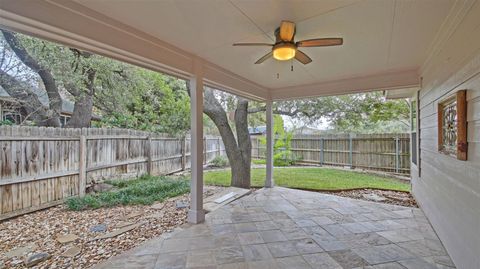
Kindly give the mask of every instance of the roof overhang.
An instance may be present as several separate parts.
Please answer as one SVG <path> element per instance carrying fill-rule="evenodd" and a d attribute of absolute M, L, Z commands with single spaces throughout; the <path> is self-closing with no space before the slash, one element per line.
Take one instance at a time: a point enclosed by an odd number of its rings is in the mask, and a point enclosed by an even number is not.
<path fill-rule="evenodd" d="M 309 85 L 304 85 L 293 87 L 289 87 L 278 89 L 272 92 L 272 100 L 283 100 L 324 96 L 338 95 L 339 93 L 344 94 L 356 93 L 381 90 L 394 90 L 394 89 L 415 87 L 419 86 L 419 77 L 416 70 L 405 70 L 407 71 L 402 71 L 383 73 L 367 76 L 347 78 L 344 79 Z"/>
<path fill-rule="evenodd" d="M 58 1 L 54 0 L 48 1 L 41 0 L 35 1 L 3 1 L 0 10 L 0 27 L 42 38 L 102 55 L 139 66 L 171 75 L 183 79 L 188 79 L 193 73 L 194 62 L 198 57 L 169 44 L 130 27 L 86 8 L 74 2 Z M 204 75 L 204 82 L 208 86 L 259 101 L 268 100 L 268 89 L 205 60 L 200 59 L 203 65 Z"/>
<path fill-rule="evenodd" d="M 4 0 L 0 7 L 0 26 L 5 28 L 65 44 L 66 45 L 89 51 L 184 79 L 191 77 L 194 71 L 194 61 L 202 63 L 205 84 L 210 87 L 219 89 L 257 101 L 272 100 L 283 100 L 331 95 L 335 95 L 380 90 L 387 90 L 388 98 L 401 98 L 408 97 L 410 92 L 404 89 L 414 89 L 420 87 L 420 80 L 417 68 L 390 70 L 365 74 L 351 75 L 341 79 L 325 80 L 313 84 L 282 86 L 273 88 L 264 86 L 194 54 L 155 37 L 73 1 L 47 0 L 30 1 L 26 0 Z"/>

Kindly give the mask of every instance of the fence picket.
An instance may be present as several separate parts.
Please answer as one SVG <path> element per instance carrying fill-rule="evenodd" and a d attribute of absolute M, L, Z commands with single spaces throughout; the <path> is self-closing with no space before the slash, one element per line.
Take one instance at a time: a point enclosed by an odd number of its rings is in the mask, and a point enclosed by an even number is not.
<path fill-rule="evenodd" d="M 344 166 L 365 169 L 396 173 L 405 175 L 410 173 L 410 157 L 409 153 L 410 145 L 410 138 L 409 134 L 366 134 L 362 135 L 358 134 L 353 136 L 343 134 L 322 136 L 314 135 L 301 135 L 294 136 L 291 140 L 291 150 L 298 159 L 298 163 L 339 166 Z M 259 136 L 252 136 L 252 158 L 264 158 L 265 145 L 261 145 Z"/>
<path fill-rule="evenodd" d="M 186 138 L 175 138 L 160 134 L 153 134 L 146 132 L 121 129 L 101 129 L 89 128 L 75 129 L 53 128 L 22 126 L 0 126 L 0 220 L 58 204 L 68 197 L 84 195 L 86 188 L 97 182 L 107 179 L 120 179 L 148 173 L 155 175 L 167 174 L 189 168 L 190 150 L 190 141 Z M 205 161 L 208 162 L 219 154 L 225 154 L 223 143 L 220 138 L 205 137 Z"/>

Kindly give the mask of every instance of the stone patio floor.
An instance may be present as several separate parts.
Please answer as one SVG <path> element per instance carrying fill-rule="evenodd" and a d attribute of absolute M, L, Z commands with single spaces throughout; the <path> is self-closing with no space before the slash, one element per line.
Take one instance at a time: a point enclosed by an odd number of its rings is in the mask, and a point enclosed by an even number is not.
<path fill-rule="evenodd" d="M 187 225 L 161 237 L 154 239 L 139 247 L 111 259 L 95 268 L 153 268 L 157 269 L 204 268 L 232 269 L 237 268 L 258 268 L 262 269 L 275 268 L 320 268 L 324 269 L 337 268 L 455 268 L 439 239 L 421 210 L 416 208 L 410 208 L 358 200 L 318 193 L 276 187 L 272 189 L 261 189 L 208 214 L 204 224 Z"/>

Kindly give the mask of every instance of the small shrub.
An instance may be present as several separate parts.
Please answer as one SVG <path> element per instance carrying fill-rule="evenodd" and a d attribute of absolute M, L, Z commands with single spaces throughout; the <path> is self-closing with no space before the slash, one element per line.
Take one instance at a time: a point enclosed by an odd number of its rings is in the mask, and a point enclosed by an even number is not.
<path fill-rule="evenodd" d="M 284 150 L 286 151 L 281 151 L 275 154 L 274 155 L 273 160 L 274 158 L 274 166 L 289 166 L 294 165 L 297 160 L 294 155 L 290 150 Z"/>
<path fill-rule="evenodd" d="M 7 119 L 8 120 L 1 120 L 0 122 L 0 126 L 11 126 L 15 124 L 11 121 Z"/>
<path fill-rule="evenodd" d="M 259 165 L 264 164 L 266 164 L 266 160 L 264 159 L 252 159 L 252 163 L 255 164 Z"/>
<path fill-rule="evenodd" d="M 274 158 L 274 166 L 280 167 L 283 166 L 288 166 L 295 165 L 297 161 L 301 160 L 300 159 L 295 157 L 293 153 L 290 151 L 282 151 L 277 153 L 276 153 L 273 158 Z M 252 159 L 252 164 L 262 165 L 266 164 L 266 160 L 264 159 Z"/>
<path fill-rule="evenodd" d="M 76 211 L 87 209 L 96 209 L 102 207 L 110 207 L 120 205 L 134 205 L 138 204 L 145 205 L 151 204 L 157 201 L 162 201 L 168 198 L 177 196 L 189 192 L 190 189 L 189 180 L 185 178 L 176 179 L 164 177 L 143 176 L 133 180 L 127 180 L 109 181 L 107 182 L 119 188 L 119 189 L 100 193 L 90 194 L 80 198 L 80 197 L 71 198 L 66 201 L 66 205 L 68 209 Z"/>
<path fill-rule="evenodd" d="M 211 162 L 211 166 L 216 167 L 227 167 L 229 164 L 228 159 L 224 156 L 216 156 Z"/>

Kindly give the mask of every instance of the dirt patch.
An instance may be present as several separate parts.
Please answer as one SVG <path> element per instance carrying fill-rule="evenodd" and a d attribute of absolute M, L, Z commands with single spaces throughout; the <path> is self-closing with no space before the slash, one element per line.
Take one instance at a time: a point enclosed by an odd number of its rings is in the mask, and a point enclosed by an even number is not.
<path fill-rule="evenodd" d="M 87 268 L 139 245 L 148 240 L 170 231 L 186 222 L 187 209 L 177 205 L 188 200 L 188 195 L 182 195 L 151 206 L 123 206 L 93 210 L 78 211 L 78 212 L 66 210 L 65 206 L 61 205 L 1 222 L 0 227 L 0 264 L 8 268 L 24 268 L 24 260 L 26 256 L 30 256 L 35 253 L 45 253 L 51 256 L 34 267 L 37 268 Z M 222 187 L 205 186 L 204 198 L 225 189 Z M 58 239 L 67 235 L 72 238 L 79 237 L 62 244 Z M 25 251 L 21 251 L 22 246 Z"/>
<path fill-rule="evenodd" d="M 335 191 L 321 191 L 322 193 L 326 193 L 340 196 L 345 197 L 364 200 L 396 205 L 410 207 L 418 207 L 417 203 L 411 194 L 407 192 L 393 191 L 388 190 L 366 189 L 359 189 L 357 190 Z"/>

